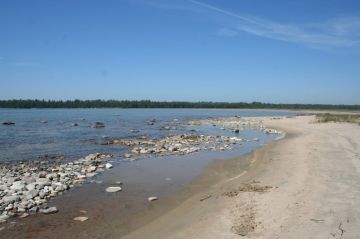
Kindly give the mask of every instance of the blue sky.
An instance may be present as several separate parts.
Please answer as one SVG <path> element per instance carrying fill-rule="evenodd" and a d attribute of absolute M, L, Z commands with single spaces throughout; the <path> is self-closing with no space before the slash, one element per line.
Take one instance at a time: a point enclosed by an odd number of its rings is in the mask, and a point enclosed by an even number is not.
<path fill-rule="evenodd" d="M 360 104 L 360 1 L 332 0 L 275 1 L 243 0 L 109 0 L 105 1 L 83 0 L 0 0 L 0 99 L 24 98 L 55 99 L 133 99 L 205 101 L 256 101 L 280 103 L 309 103 Z"/>

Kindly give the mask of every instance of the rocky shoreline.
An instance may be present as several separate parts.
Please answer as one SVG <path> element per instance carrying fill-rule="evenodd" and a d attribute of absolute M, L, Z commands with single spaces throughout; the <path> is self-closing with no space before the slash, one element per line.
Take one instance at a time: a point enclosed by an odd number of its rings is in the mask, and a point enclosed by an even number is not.
<path fill-rule="evenodd" d="M 26 217 L 32 214 L 39 213 L 50 214 L 58 212 L 57 207 L 48 207 L 49 200 L 76 186 L 80 185 L 89 179 L 102 172 L 113 167 L 108 161 L 113 155 L 95 153 L 74 161 L 65 163 L 61 159 L 55 162 L 50 160 L 18 162 L 16 163 L 4 163 L 0 164 L 0 224 L 13 217 Z M 221 151 L 230 150 L 236 145 L 240 145 L 246 142 L 259 140 L 257 138 L 249 139 L 245 139 L 234 136 L 219 136 L 198 134 L 196 130 L 191 130 L 192 134 L 169 135 L 166 137 L 158 139 L 149 139 L 145 136 L 132 139 L 106 139 L 108 145 L 116 144 L 129 147 L 128 153 L 123 155 L 124 160 L 133 160 L 150 156 L 156 156 L 181 155 L 204 151 L 216 150 Z M 281 135 L 284 133 L 264 127 L 260 118 L 251 118 L 227 117 L 225 118 L 212 118 L 188 121 L 184 124 L 189 127 L 207 126 L 216 127 L 222 130 L 236 134 L 243 130 L 248 128 L 261 130 L 264 134 L 277 134 Z M 114 187 L 106 190 L 113 192 L 121 191 L 120 187 Z M 148 201 L 158 200 L 155 197 Z"/>
<path fill-rule="evenodd" d="M 59 210 L 55 207 L 47 207 L 47 204 L 50 199 L 59 195 L 73 187 L 80 185 L 90 178 L 101 172 L 106 168 L 110 168 L 113 166 L 107 162 L 112 156 L 104 154 L 96 153 L 72 162 L 58 164 L 53 162 L 34 161 L 4 164 L 0 166 L 0 223 L 5 222 L 12 217 L 24 217 L 38 212 L 46 214 L 56 213 Z"/>

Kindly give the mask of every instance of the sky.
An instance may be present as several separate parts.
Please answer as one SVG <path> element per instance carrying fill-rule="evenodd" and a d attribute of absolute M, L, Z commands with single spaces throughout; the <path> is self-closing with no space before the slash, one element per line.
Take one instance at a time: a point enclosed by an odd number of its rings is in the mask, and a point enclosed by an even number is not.
<path fill-rule="evenodd" d="M 360 1 L 356 0 L 276 0 L 122 0 L 0 0 L 0 99 L 121 99 L 137 100 L 144 99 L 166 101 L 208 101 L 290 103 L 350 104 L 360 104 Z"/>

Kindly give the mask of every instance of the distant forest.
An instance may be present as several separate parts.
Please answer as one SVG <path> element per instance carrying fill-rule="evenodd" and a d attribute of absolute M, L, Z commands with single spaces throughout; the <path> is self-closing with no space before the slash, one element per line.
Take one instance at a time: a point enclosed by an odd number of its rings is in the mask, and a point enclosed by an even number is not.
<path fill-rule="evenodd" d="M 340 105 L 318 104 L 278 104 L 255 102 L 248 103 L 244 102 L 233 103 L 231 102 L 185 102 L 177 101 L 169 102 L 165 101 L 161 102 L 160 101 L 140 100 L 139 101 L 135 100 L 65 100 L 67 101 L 57 100 L 0 100 L 0 108 L 206 108 L 235 109 L 303 109 L 350 110 L 360 110 L 360 105 Z"/>

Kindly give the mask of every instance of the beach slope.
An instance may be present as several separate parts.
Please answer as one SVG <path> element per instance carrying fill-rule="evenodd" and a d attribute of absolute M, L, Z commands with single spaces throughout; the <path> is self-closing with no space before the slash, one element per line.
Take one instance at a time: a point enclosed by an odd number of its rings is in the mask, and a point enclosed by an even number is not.
<path fill-rule="evenodd" d="M 250 160 L 252 164 L 247 171 L 235 175 L 231 173 L 200 193 L 194 195 L 172 210 L 129 234 L 124 238 L 200 238 L 208 239 L 215 238 L 322 238 L 357 238 L 360 234 L 360 167 L 360 127 L 355 124 L 323 123 L 314 123 L 314 116 L 298 116 L 298 117 L 278 119 L 265 119 L 263 124 L 269 127 L 285 131 L 287 135 L 285 139 L 273 142 L 237 160 Z M 218 174 L 227 175 L 219 170 Z"/>

